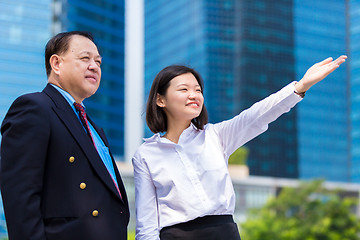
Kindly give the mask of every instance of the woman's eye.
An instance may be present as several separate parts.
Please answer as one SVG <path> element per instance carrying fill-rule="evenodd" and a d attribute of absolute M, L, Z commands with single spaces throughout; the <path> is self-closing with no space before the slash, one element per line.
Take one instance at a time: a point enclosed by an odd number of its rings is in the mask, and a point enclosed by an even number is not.
<path fill-rule="evenodd" d="M 81 59 L 85 60 L 89 60 L 91 58 L 87 57 L 82 57 Z"/>

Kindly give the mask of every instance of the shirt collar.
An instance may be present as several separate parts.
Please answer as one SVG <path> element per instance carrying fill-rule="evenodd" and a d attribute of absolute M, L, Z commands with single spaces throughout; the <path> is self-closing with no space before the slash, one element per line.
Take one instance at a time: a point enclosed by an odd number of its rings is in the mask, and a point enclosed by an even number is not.
<path fill-rule="evenodd" d="M 75 99 L 67 92 L 61 88 L 51 83 L 49 84 L 52 86 L 60 92 L 65 99 L 66 99 L 70 106 L 74 106 L 73 105 L 75 101 Z M 81 103 L 81 104 L 84 108 L 85 110 L 85 107 L 83 103 Z"/>
<path fill-rule="evenodd" d="M 152 137 L 142 139 L 146 142 L 149 143 L 156 142 L 160 143 L 165 143 L 160 134 L 161 133 L 157 133 L 152 136 Z M 189 127 L 184 130 L 181 135 L 179 141 L 180 143 L 180 139 L 185 138 L 185 139 L 194 131 L 198 130 L 192 122 Z"/>

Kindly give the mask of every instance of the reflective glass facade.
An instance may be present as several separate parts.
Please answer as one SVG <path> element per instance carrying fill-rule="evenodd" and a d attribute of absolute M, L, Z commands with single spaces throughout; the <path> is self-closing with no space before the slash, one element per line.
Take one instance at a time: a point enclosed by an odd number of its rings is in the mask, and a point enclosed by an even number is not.
<path fill-rule="evenodd" d="M 293 2 L 286 0 L 276 1 L 256 0 L 258 1 L 244 0 L 239 2 L 239 8 L 237 12 L 238 17 L 236 25 L 240 32 L 239 37 L 240 53 L 237 57 L 236 71 L 240 74 L 233 80 L 238 82 L 235 86 L 238 92 L 236 100 L 240 110 L 250 107 L 254 103 L 262 99 L 293 81 L 295 76 L 293 44 L 294 29 L 293 28 Z M 248 164 L 251 175 L 272 176 L 294 178 L 298 177 L 297 146 L 296 117 L 297 113 L 295 109 L 283 115 L 273 123 L 271 123 L 267 132 L 257 137 L 247 144 L 249 151 Z"/>
<path fill-rule="evenodd" d="M 144 87 L 145 91 L 145 98 L 147 98 L 153 80 L 159 71 L 168 65 L 177 64 L 189 65 L 200 72 L 206 83 L 207 83 L 206 43 L 205 20 L 203 5 L 202 1 L 183 0 L 179 1 L 155 0 L 157 1 L 144 1 L 145 26 L 145 71 L 144 75 L 145 81 Z M 145 136 L 149 136 L 152 134 L 147 127 Z"/>
<path fill-rule="evenodd" d="M 290 82 L 294 79 L 293 35 L 292 14 L 292 3 L 288 1 L 279 1 L 270 4 L 269 1 L 252 1 L 248 0 L 240 1 L 229 0 L 217 1 L 196 1 L 184 0 L 173 2 L 158 0 L 160 1 L 145 1 L 145 95 L 147 96 L 152 81 L 158 71 L 169 64 L 185 64 L 194 67 L 203 77 L 205 84 L 205 103 L 209 113 L 209 121 L 213 123 L 228 119 Z M 295 118 L 297 112 L 293 111 L 280 119 L 270 127 L 269 131 L 247 144 L 250 150 L 248 163 L 250 167 L 250 173 L 254 175 L 262 175 L 288 177 L 297 177 L 296 139 Z M 291 153 L 286 149 L 294 149 Z"/>
<path fill-rule="evenodd" d="M 210 123 L 226 120 L 294 80 L 299 80 L 311 65 L 329 56 L 337 57 L 348 52 L 349 23 L 348 12 L 351 18 L 352 60 L 356 56 L 357 40 L 360 31 L 356 24 L 359 18 L 359 1 L 338 1 L 282 0 L 278 1 L 254 0 L 191 1 L 185 0 L 173 2 L 159 0 L 145 2 L 145 95 L 147 96 L 151 83 L 157 72 L 167 65 L 177 63 L 190 65 L 200 72 L 205 81 L 205 103 L 209 111 Z M 271 124 L 267 132 L 257 137 L 246 145 L 249 150 L 248 163 L 251 175 L 257 175 L 308 179 L 319 177 L 334 181 L 349 181 L 360 180 L 360 168 L 356 168 L 360 161 L 360 148 L 355 147 L 360 140 L 360 127 L 357 132 L 356 122 L 360 117 L 356 110 L 357 94 L 356 89 L 357 62 L 351 60 L 352 66 L 351 71 L 352 87 L 350 92 L 349 64 L 343 65 L 324 81 L 311 89 L 301 103 L 294 109 Z M 353 103 L 350 120 L 350 99 Z"/>
<path fill-rule="evenodd" d="M 0 96 L 0 121 L 2 121 L 11 103 L 19 96 L 27 92 L 41 91 L 47 83 L 44 61 L 44 51 L 46 43 L 53 35 L 61 31 L 83 30 L 92 32 L 98 45 L 103 58 L 101 86 L 97 94 L 86 101 L 87 109 L 95 122 L 105 129 L 113 153 L 121 158 L 124 153 L 124 5 L 124 1 L 118 0 L 98 0 L 80 1 L 74 0 L 70 1 L 60 0 L 2 0 L 0 4 Z M 0 203 L 0 237 L 6 236 L 5 223 L 1 200 Z"/>
<path fill-rule="evenodd" d="M 323 178 L 335 181 L 350 181 L 350 158 L 349 151 L 350 143 L 348 134 L 350 130 L 349 125 L 349 77 L 347 73 L 348 64 L 339 68 L 322 82 L 314 86 L 306 95 L 305 99 L 297 106 L 298 114 L 297 123 L 299 163 L 299 173 L 301 178 Z M 320 0 L 316 1 L 306 0 L 294 0 L 294 7 L 296 79 L 301 79 L 306 70 L 314 63 L 322 60 L 329 56 L 336 57 L 347 53 L 347 29 L 346 0 L 333 1 Z"/>
<path fill-rule="evenodd" d="M 181 64 L 188 65 L 196 69 L 201 75 L 205 83 L 205 103 L 208 109 L 210 122 L 216 122 L 233 116 L 234 111 L 233 102 L 234 92 L 230 89 L 234 87 L 233 79 L 235 74 L 233 62 L 236 52 L 236 48 L 234 24 L 234 7 L 232 1 L 199 1 L 183 0 L 174 2 L 164 1 L 145 1 L 145 95 L 147 96 L 153 80 L 157 73 L 166 66 L 173 64 Z M 183 12 L 178 10 L 183 8 Z"/>
<path fill-rule="evenodd" d="M 89 114 L 97 125 L 102 126 L 106 133 L 113 154 L 116 155 L 122 159 L 124 152 L 124 48 L 125 44 L 124 36 L 125 0 L 74 0 L 68 1 L 62 0 L 60 1 L 55 1 L 60 7 L 59 14 L 55 15 L 55 26 L 59 26 L 59 31 L 64 31 L 79 30 L 88 31 L 92 33 L 99 48 L 100 53 L 102 56 L 102 76 L 100 88 L 95 95 L 85 101 Z"/>
<path fill-rule="evenodd" d="M 0 94 L 0 123 L 2 122 L 12 102 L 19 96 L 25 93 L 37 91 L 41 91 L 46 84 L 46 76 L 44 64 L 44 47 L 51 34 L 51 20 L 52 16 L 51 5 L 51 0 L 2 0 L 0 3 Z M 7 236 L 5 218 L 3 213 L 2 202 L 0 197 L 0 239 Z"/>
<path fill-rule="evenodd" d="M 9 106 L 16 97 L 24 93 L 42 90 L 46 83 L 46 76 L 44 64 L 44 48 L 46 43 L 51 36 L 61 31 L 81 30 L 90 31 L 94 36 L 103 57 L 102 74 L 102 82 L 98 92 L 85 102 L 88 110 L 93 119 L 99 126 L 103 126 L 109 140 L 112 151 L 115 155 L 122 157 L 124 153 L 124 5 L 124 1 L 110 0 L 99 0 L 86 1 L 76 0 L 72 1 L 58 0 L 49 0 L 31 1 L 21 0 L 17 1 L 1 1 L 0 6 L 2 10 L 0 14 L 0 66 L 0 120 L 2 121 Z"/>
<path fill-rule="evenodd" d="M 349 0 L 349 11 L 348 15 L 350 20 L 350 25 L 349 29 L 351 59 L 350 62 L 350 69 L 349 73 L 351 77 L 350 87 L 351 91 L 351 164 L 350 162 L 351 170 L 351 180 L 354 182 L 360 182 L 360 0 Z"/>
<path fill-rule="evenodd" d="M 205 83 L 205 87 L 206 105 L 209 111 L 210 122 L 217 122 L 232 117 L 236 111 L 234 108 L 234 98 L 236 91 L 232 89 L 234 86 L 234 60 L 238 51 L 238 44 L 234 40 L 238 34 L 234 26 L 235 22 L 235 4 L 231 1 L 194 1 L 182 0 L 175 3 L 166 1 L 145 1 L 145 95 L 147 95 L 151 85 L 152 81 L 158 72 L 164 67 L 173 64 L 181 64 L 188 65 L 196 69 L 202 76 Z M 177 11 L 182 8 L 185 11 Z"/>
<path fill-rule="evenodd" d="M 20 0 L 16 1 L 8 0 L 6 1 L 0 1 L 0 72 L 0 121 L 1 123 L 10 105 L 19 95 L 30 92 L 41 91 L 47 82 L 44 63 L 44 47 L 51 34 L 51 20 L 52 16 L 51 7 L 51 0 Z"/>

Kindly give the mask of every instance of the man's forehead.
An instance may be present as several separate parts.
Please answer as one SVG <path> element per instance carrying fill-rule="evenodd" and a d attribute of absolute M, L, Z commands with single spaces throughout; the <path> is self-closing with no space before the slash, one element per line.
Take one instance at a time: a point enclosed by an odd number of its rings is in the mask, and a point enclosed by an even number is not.
<path fill-rule="evenodd" d="M 81 52 L 90 52 L 88 53 L 94 52 L 98 53 L 98 51 L 97 47 L 93 41 L 83 36 L 79 35 L 73 35 L 69 41 L 69 47 L 72 51 Z"/>
<path fill-rule="evenodd" d="M 79 57 L 84 56 L 88 56 L 97 58 L 101 58 L 101 56 L 96 48 L 94 49 L 90 49 L 83 46 L 79 48 L 77 47 L 71 47 L 71 45 L 67 52 L 75 56 Z"/>

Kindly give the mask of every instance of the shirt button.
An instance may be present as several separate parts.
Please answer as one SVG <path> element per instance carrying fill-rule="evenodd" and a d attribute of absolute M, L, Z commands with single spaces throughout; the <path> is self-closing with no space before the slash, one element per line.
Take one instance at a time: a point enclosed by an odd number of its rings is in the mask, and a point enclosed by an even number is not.
<path fill-rule="evenodd" d="M 81 183 L 80 186 L 81 189 L 85 189 L 86 188 L 86 184 L 85 183 Z"/>
<path fill-rule="evenodd" d="M 76 160 L 75 159 L 72 155 L 69 159 L 69 162 L 72 163 Z"/>
<path fill-rule="evenodd" d="M 92 216 L 97 217 L 99 213 L 98 210 L 93 210 L 92 215 Z"/>

